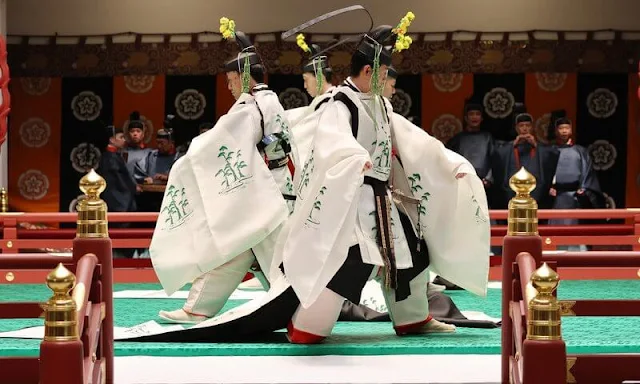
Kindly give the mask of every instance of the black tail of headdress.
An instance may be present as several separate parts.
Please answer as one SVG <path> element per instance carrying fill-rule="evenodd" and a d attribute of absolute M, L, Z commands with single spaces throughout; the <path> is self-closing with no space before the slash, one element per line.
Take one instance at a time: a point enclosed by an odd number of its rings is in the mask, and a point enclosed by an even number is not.
<path fill-rule="evenodd" d="M 332 44 L 318 52 L 313 52 L 311 57 L 309 59 L 311 60 L 328 52 L 341 45 L 351 42 L 360 41 L 368 34 L 372 31 L 374 25 L 374 21 L 369 11 L 361 5 L 355 5 L 346 7 L 329 12 L 319 16 L 282 33 L 281 37 L 283 40 L 303 31 L 310 27 L 342 14 L 355 11 L 363 11 L 369 16 L 370 24 L 366 32 L 358 35 L 347 37 Z"/>

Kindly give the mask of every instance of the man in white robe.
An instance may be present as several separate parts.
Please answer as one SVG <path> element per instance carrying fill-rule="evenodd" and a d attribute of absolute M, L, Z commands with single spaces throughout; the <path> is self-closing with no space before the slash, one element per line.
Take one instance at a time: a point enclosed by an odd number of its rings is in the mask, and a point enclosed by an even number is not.
<path fill-rule="evenodd" d="M 315 138 L 314 152 L 332 163 L 332 153 L 319 153 L 329 129 L 338 130 L 340 135 L 350 135 L 357 142 L 355 146 L 345 138 L 341 140 L 354 151 L 352 158 L 360 160 L 345 165 L 345 169 L 356 170 L 350 166 L 359 164 L 364 176 L 355 188 L 334 183 L 324 175 L 311 176 L 310 189 L 317 189 L 317 193 L 307 195 L 306 201 L 313 199 L 306 221 L 298 224 L 321 231 L 330 228 L 321 224 L 325 220 L 330 222 L 334 219 L 345 224 L 327 232 L 327 240 L 334 240 L 334 249 L 323 244 L 309 251 L 320 263 L 313 263 L 303 270 L 293 251 L 296 247 L 298 238 L 306 238 L 302 231 L 292 228 L 284 245 L 283 265 L 285 273 L 301 301 L 288 326 L 288 338 L 293 343 L 317 343 L 329 336 L 342 308 L 345 299 L 358 304 L 362 289 L 367 280 L 373 277 L 380 277 L 384 280 L 383 293 L 397 334 L 441 332 L 452 332 L 455 327 L 433 320 L 428 313 L 427 287 L 428 279 L 427 262 L 423 259 L 419 265 L 414 265 L 401 218 L 388 196 L 387 185 L 391 174 L 392 154 L 391 128 L 388 112 L 390 105 L 372 91 L 376 84 L 384 84 L 388 67 L 391 63 L 391 51 L 382 48 L 393 35 L 389 26 L 381 26 L 361 42 L 351 61 L 351 75 L 342 87 L 334 93 L 334 100 L 323 111 Z M 405 289 L 400 298 L 395 296 L 400 284 L 405 284 Z M 332 212 L 332 202 L 343 208 L 337 212 Z M 403 271 L 412 271 L 407 275 L 408 281 L 401 281 Z M 341 194 L 343 199 L 353 201 L 348 204 L 340 203 Z M 323 217 L 323 209 L 334 217 Z M 305 211 L 305 204 L 302 200 L 300 210 Z M 319 180 L 320 184 L 313 185 L 313 179 Z M 328 191 L 337 186 L 341 191 Z M 328 173 L 331 169 L 320 169 Z M 299 197 L 305 191 L 298 191 Z"/>
<path fill-rule="evenodd" d="M 320 51 L 320 47 L 315 44 L 308 45 L 304 42 L 304 38 L 298 37 L 298 46 L 312 57 L 302 67 L 304 87 L 308 94 L 313 98 L 311 104 L 307 106 L 286 110 L 285 115 L 290 124 L 292 139 L 291 144 L 295 149 L 292 153 L 292 160 L 293 168 L 297 167 L 302 170 L 310 151 L 319 113 L 330 99 L 332 91 L 336 88 L 331 83 L 333 72 L 326 56 L 313 57 Z M 256 277 L 242 283 L 238 288 L 242 289 L 258 289 L 265 286 Z M 301 181 L 295 178 L 295 171 L 293 177 L 295 187 Z"/>
<path fill-rule="evenodd" d="M 228 86 L 236 101 L 227 115 L 242 114 L 249 114 L 255 123 L 252 127 L 240 126 L 230 128 L 246 130 L 240 139 L 251 141 L 260 148 L 260 153 L 265 155 L 268 167 L 291 212 L 295 198 L 291 175 L 287 165 L 289 159 L 288 124 L 282 107 L 276 94 L 267 88 L 263 83 L 265 69 L 257 53 L 248 51 L 252 44 L 243 33 L 235 30 L 235 38 L 243 52 L 239 56 L 228 61 L 224 67 L 226 73 Z M 160 311 L 159 316 L 165 320 L 176 323 L 198 323 L 217 314 L 240 283 L 250 268 L 267 290 L 269 280 L 262 271 L 269 271 L 276 231 L 272 235 L 197 278 L 193 281 L 188 297 L 182 308 L 171 311 Z M 242 76 L 247 64 L 249 65 L 249 83 L 250 93 L 243 92 Z M 248 224 L 236 222 L 231 218 L 226 222 L 240 232 Z M 203 132 L 194 142 L 205 140 L 220 127 L 215 126 L 211 131 Z M 175 235 L 173 241 L 180 242 L 185 240 Z M 215 207 L 216 201 L 208 201 L 204 203 Z M 218 145 L 213 138 L 207 146 Z M 215 174 L 216 169 L 210 169 L 211 175 Z M 186 255 L 175 254 L 176 259 Z M 219 149 L 211 147 L 207 150 L 214 151 Z"/>
<path fill-rule="evenodd" d="M 279 234 L 271 270 L 271 288 L 264 297 L 244 304 L 190 329 L 140 337 L 130 341 L 191 341 L 206 342 L 233 341 L 285 328 L 291 343 L 319 343 L 330 334 L 346 299 L 358 304 L 364 284 L 371 278 L 380 278 L 394 330 L 399 335 L 452 332 L 456 327 L 433 320 L 429 313 L 427 294 L 428 268 L 475 294 L 486 295 L 488 275 L 489 226 L 487 205 L 481 181 L 477 177 L 472 166 L 462 157 L 446 151 L 440 142 L 392 111 L 391 105 L 380 96 L 387 68 L 391 63 L 391 51 L 382 49 L 395 34 L 391 26 L 380 26 L 364 36 L 352 58 L 351 75 L 335 92 L 320 115 L 306 169 L 301 170 L 302 187 L 298 190 L 295 210 Z M 398 151 L 392 157 L 392 147 Z"/>

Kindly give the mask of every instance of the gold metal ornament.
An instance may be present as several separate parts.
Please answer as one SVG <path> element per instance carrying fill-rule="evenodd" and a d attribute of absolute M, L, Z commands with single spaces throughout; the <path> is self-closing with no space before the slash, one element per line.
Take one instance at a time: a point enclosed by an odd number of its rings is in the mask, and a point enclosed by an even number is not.
<path fill-rule="evenodd" d="M 105 190 L 107 185 L 104 179 L 92 169 L 79 181 L 79 189 L 85 194 L 85 198 L 79 201 L 77 207 L 78 216 L 77 223 L 77 237 L 84 238 L 104 238 L 108 237 L 107 204 L 100 198 L 100 194 Z"/>
<path fill-rule="evenodd" d="M 523 167 L 519 171 L 512 176 L 509 181 L 510 187 L 517 195 L 509 201 L 508 208 L 509 213 L 508 218 L 508 230 L 507 234 L 510 236 L 533 236 L 538 235 L 538 221 L 537 212 L 538 206 L 536 201 L 531 196 L 531 192 L 536 188 L 536 178 Z"/>
<path fill-rule="evenodd" d="M 76 281 L 76 276 L 60 263 L 56 268 L 47 275 L 46 282 L 47 286 L 53 291 L 54 295 L 45 303 L 41 306 L 45 313 L 45 330 L 44 341 L 72 341 L 79 340 L 77 325 L 77 321 L 76 304 L 69 292 L 74 288 Z"/>
<path fill-rule="evenodd" d="M 545 263 L 541 267 L 534 272 L 531 277 L 531 284 L 537 292 L 536 296 L 530 301 L 528 306 L 527 329 L 527 340 L 561 340 L 561 306 L 556 297 L 553 296 L 553 292 L 557 289 L 559 282 L 559 275 Z"/>

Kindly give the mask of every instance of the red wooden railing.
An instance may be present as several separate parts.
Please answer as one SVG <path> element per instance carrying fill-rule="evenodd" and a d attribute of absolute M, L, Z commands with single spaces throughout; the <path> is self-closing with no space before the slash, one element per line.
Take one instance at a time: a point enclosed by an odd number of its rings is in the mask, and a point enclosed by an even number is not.
<path fill-rule="evenodd" d="M 505 379 L 505 374 L 514 382 L 526 384 L 541 383 L 569 383 L 600 384 L 619 383 L 640 378 L 640 354 L 574 355 L 567 355 L 563 341 L 528 341 L 526 325 L 530 320 L 528 313 L 528 304 L 533 296 L 526 291 L 531 289 L 528 283 L 535 268 L 542 262 L 554 270 L 560 267 L 600 268 L 615 267 L 627 267 L 640 268 L 640 252 L 575 252 L 559 255 L 532 255 L 526 251 L 517 255 L 516 260 L 509 269 L 511 279 L 503 282 L 503 295 L 512 297 L 509 303 L 509 316 L 502 321 L 503 333 L 509 332 L 513 338 L 503 339 L 502 353 L 503 363 L 503 383 L 509 383 Z M 560 302 L 560 316 L 640 316 L 640 300 L 572 300 Z M 514 241 L 527 239 L 523 237 Z"/>
<path fill-rule="evenodd" d="M 15 249 L 6 243 L 16 239 L 16 216 L 4 216 L 5 230 L 12 240 L 5 240 L 5 251 L 0 257 L 0 269 L 17 270 L 15 271 L 57 268 L 47 276 L 47 284 L 54 294 L 46 303 L 32 302 L 28 303 L 0 302 L 0 318 L 40 318 L 44 309 L 45 335 L 40 347 L 39 357 L 0 357 L 0 382 L 20 384 L 78 384 L 99 383 L 114 384 L 113 266 L 111 239 L 107 236 L 106 205 L 98 196 L 105 186 L 104 180 L 93 171 L 81 178 L 80 187 L 86 198 L 79 204 L 78 213 L 71 221 L 77 221 L 76 236 L 68 244 L 73 248 L 70 257 L 43 254 L 15 253 L 6 253 L 6 249 Z"/>
<path fill-rule="evenodd" d="M 640 316 L 640 300 L 582 300 L 558 301 L 553 293 L 559 281 L 556 269 L 569 267 L 590 268 L 613 268 L 617 267 L 640 268 L 640 251 L 618 252 L 569 252 L 558 254 L 543 254 L 544 242 L 538 231 L 535 203 L 526 190 L 530 187 L 530 175 L 524 174 L 514 181 L 514 190 L 520 190 L 517 197 L 510 203 L 509 220 L 509 230 L 503 241 L 502 288 L 502 363 L 501 380 L 503 384 L 513 383 L 524 384 L 563 384 L 567 383 L 594 384 L 617 384 L 627 380 L 640 380 L 640 354 L 600 355 L 567 355 L 566 346 L 561 337 L 561 316 Z"/>
<path fill-rule="evenodd" d="M 640 209 L 614 209 L 612 210 L 539 210 L 539 219 L 564 218 L 589 219 L 624 221 L 624 223 L 588 224 L 567 226 L 551 225 L 539 225 L 539 232 L 543 239 L 543 250 L 555 250 L 558 246 L 583 244 L 599 248 L 619 248 L 640 251 Z M 75 228 L 53 228 L 63 224 L 75 223 L 76 214 L 72 213 L 0 213 L 0 252 L 51 252 L 69 249 L 75 234 Z M 130 223 L 130 229 L 112 228 L 109 232 L 114 248 L 149 248 L 154 228 L 140 228 L 135 225 L 155 223 L 158 213 L 109 213 L 109 222 L 114 223 Z M 115 259 L 114 268 L 151 268 L 151 262 L 147 259 Z M 500 246 L 507 231 L 507 225 L 494 225 L 491 229 L 491 245 Z M 497 220 L 507 220 L 507 210 L 491 210 L 491 218 Z M 40 223 L 49 224 L 49 228 L 22 228 L 21 223 Z M 502 258 L 498 255 L 492 258 L 492 265 L 499 265 Z"/>
<path fill-rule="evenodd" d="M 0 370 L 3 382 L 19 384 L 55 384 L 64 383 L 73 384 L 102 383 L 113 383 L 113 360 L 114 356 L 113 337 L 112 277 L 111 248 L 108 239 L 87 239 L 79 238 L 74 241 L 73 258 L 38 254 L 5 254 L 0 259 L 0 268 L 18 270 L 41 269 L 53 269 L 58 265 L 74 272 L 77 280 L 71 296 L 77 307 L 75 311 L 78 337 L 70 340 L 44 340 L 41 345 L 39 357 L 0 357 Z M 43 309 L 42 302 L 1 302 L 0 307 L 0 319 L 34 318 L 42 317 Z"/>

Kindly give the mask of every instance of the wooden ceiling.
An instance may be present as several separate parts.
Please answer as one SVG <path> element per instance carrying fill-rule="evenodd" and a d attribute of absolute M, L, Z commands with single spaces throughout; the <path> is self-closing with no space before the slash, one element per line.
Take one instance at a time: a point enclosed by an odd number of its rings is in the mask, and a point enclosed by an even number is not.
<path fill-rule="evenodd" d="M 359 3 L 369 9 L 377 24 L 394 24 L 410 9 L 417 16 L 410 29 L 413 32 L 444 32 L 462 30 L 477 32 L 509 32 L 535 30 L 574 31 L 612 29 L 621 30 L 639 30 L 640 1 L 636 0 L 405 0 L 398 2 L 375 0 L 362 0 L 358 2 L 339 0 L 312 1 L 308 0 L 247 0 L 243 2 L 226 0 L 16 0 L 7 2 L 7 31 L 9 35 L 99 35 L 129 32 L 148 34 L 158 33 L 169 34 L 217 31 L 219 17 L 226 16 L 235 20 L 239 29 L 249 33 L 274 32 L 286 30 L 302 22 L 331 10 Z M 336 18 L 317 27 L 313 32 L 336 33 L 350 33 L 359 32 L 368 25 L 364 14 L 353 14 L 348 18 Z"/>

